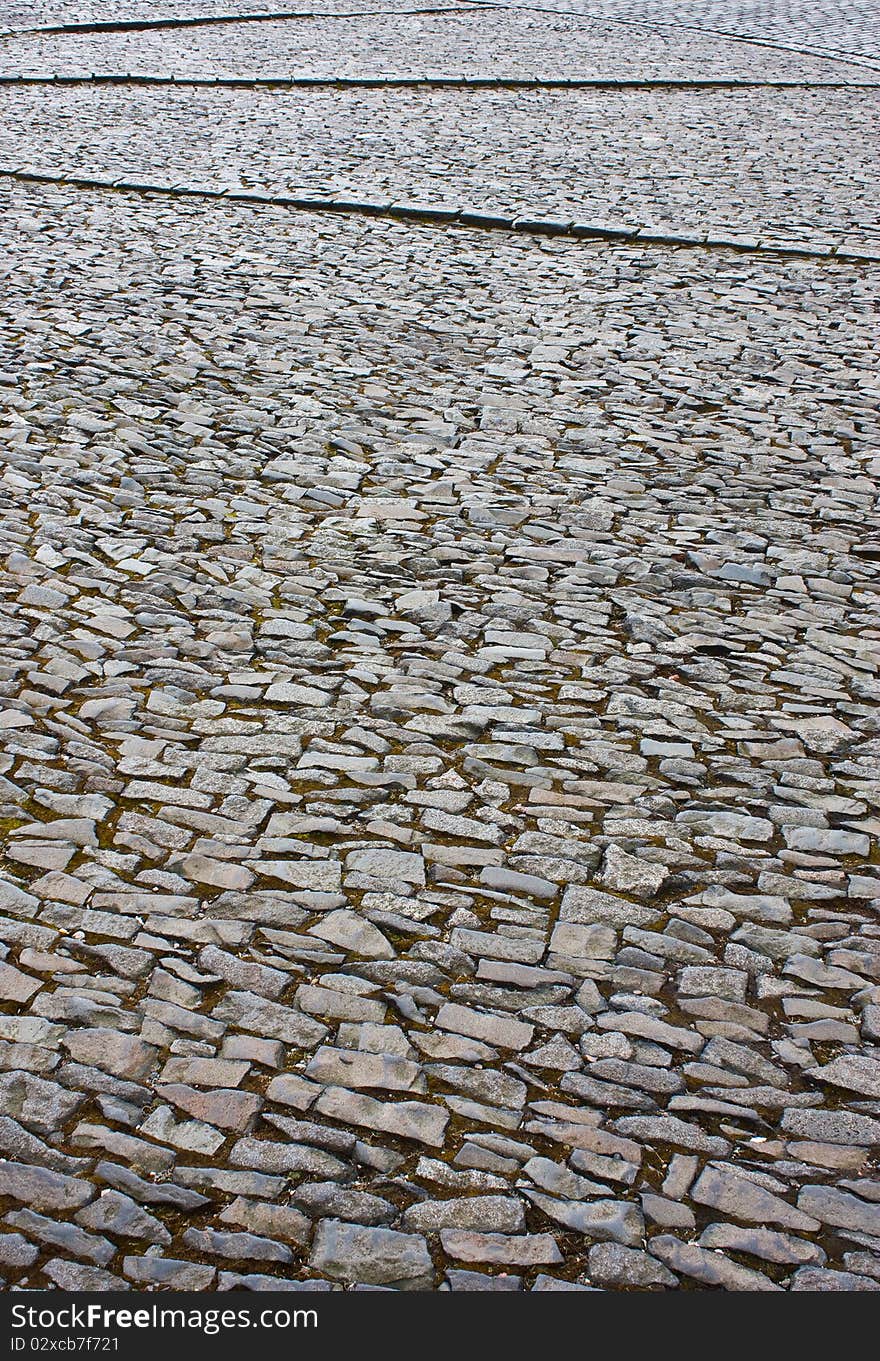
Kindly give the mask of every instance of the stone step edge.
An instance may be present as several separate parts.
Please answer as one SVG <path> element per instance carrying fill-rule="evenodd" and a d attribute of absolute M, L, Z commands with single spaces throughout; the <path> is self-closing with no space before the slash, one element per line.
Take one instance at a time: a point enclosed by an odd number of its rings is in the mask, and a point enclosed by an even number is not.
<path fill-rule="evenodd" d="M 457 14 L 489 8 L 483 5 L 466 3 L 459 5 L 429 5 L 405 9 L 382 8 L 345 12 L 334 12 L 307 10 L 249 11 L 241 13 L 230 12 L 212 15 L 168 16 L 153 19 L 143 18 L 100 20 L 17 27 L 0 31 L 0 38 L 30 36 L 86 35 L 113 32 L 149 31 L 214 25 L 292 20 L 353 19 L 368 17 L 433 14 Z"/>
<path fill-rule="evenodd" d="M 573 240 L 603 240 L 611 242 L 730 251 L 784 259 L 809 259 L 856 264 L 880 264 L 880 252 L 859 252 L 798 244 L 774 245 L 753 237 L 696 236 L 683 233 L 653 232 L 648 228 L 523 216 L 510 217 L 461 206 L 386 200 L 379 201 L 275 194 L 257 191 L 215 189 L 205 186 L 140 181 L 69 174 L 54 174 L 21 167 L 0 166 L 0 177 L 26 183 L 40 183 L 77 188 L 215 200 L 286 208 L 298 211 L 359 215 L 445 226 L 463 226 L 486 230 L 510 231 L 538 237 L 561 237 Z"/>
<path fill-rule="evenodd" d="M 846 90 L 863 91 L 880 89 L 880 81 L 816 81 L 728 79 L 683 80 L 669 79 L 557 78 L 490 76 L 281 76 L 257 77 L 235 76 L 178 76 L 174 74 L 114 72 L 94 73 L 44 73 L 23 71 L 0 74 L 0 86 L 37 85 L 77 86 L 82 85 L 127 85 L 153 87 L 243 88 L 247 89 L 370 88 L 442 89 L 447 88 L 517 90 L 599 90 L 618 92 L 649 90 L 666 91 L 698 91 L 771 89 L 776 90 Z"/>

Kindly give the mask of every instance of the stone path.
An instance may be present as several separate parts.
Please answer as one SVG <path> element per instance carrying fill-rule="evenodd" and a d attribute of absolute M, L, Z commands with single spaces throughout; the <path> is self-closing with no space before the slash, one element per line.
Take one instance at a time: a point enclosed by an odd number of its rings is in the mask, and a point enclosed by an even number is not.
<path fill-rule="evenodd" d="M 45 1289 L 880 1289 L 880 858 L 876 264 L 538 236 L 4 178 L 2 214 L 0 548 L 0 1270 L 9 1287 Z M 737 229 L 811 248 L 876 250 L 869 92 L 210 91 L 128 87 L 4 88 L 2 167 L 174 181 L 472 200 L 480 208 L 579 210 L 685 230 Z M 438 71 L 865 82 L 867 66 L 650 25 L 641 30 L 519 9 L 5 39 L 3 72 L 146 71 L 265 73 L 266 42 L 278 74 L 405 71 L 415 50 Z M 801 8 L 799 42 L 871 58 L 857 6 Z M 742 32 L 755 12 L 717 3 L 674 13 Z M 64 23 L 73 6 L 18 2 L 9 24 Z M 75 17 L 139 17 L 146 6 L 105 2 Z M 790 31 L 790 7 L 762 5 L 766 34 Z M 219 13 L 218 6 L 179 3 L 168 14 Z"/>

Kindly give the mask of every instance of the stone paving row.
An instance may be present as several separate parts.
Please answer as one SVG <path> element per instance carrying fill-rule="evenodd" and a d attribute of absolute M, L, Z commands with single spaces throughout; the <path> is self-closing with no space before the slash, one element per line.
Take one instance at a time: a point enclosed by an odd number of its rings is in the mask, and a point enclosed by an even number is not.
<path fill-rule="evenodd" d="M 877 411 L 876 276 L 850 265 L 556 241 L 65 188 L 4 185 L 0 376 L 5 396 L 0 512 L 0 815 L 2 819 L 0 1257 L 9 1285 L 45 1288 L 771 1289 L 880 1289 L 880 1025 Z"/>
<path fill-rule="evenodd" d="M 431 0 L 410 0 L 402 5 L 392 0 L 278 0 L 277 4 L 269 0 L 181 0 L 124 0 L 11 0 L 3 8 L 3 24 L 18 27 L 115 22 L 152 22 L 169 19 L 209 18 L 231 14 L 254 15 L 284 12 L 295 14 L 321 13 L 390 12 L 431 6 Z M 469 0 L 437 0 L 437 7 L 466 8 Z"/>
<path fill-rule="evenodd" d="M 760 255 L 776 259 L 833 260 L 842 264 L 880 265 L 880 252 L 869 250 L 842 250 L 810 244 L 781 244 L 733 234 L 727 235 L 686 234 L 610 223 L 538 218 L 513 210 L 506 216 L 478 211 L 467 205 L 439 206 L 404 200 L 399 202 L 355 200 L 348 197 L 323 197 L 307 192 L 301 195 L 268 194 L 258 190 L 216 188 L 188 185 L 172 185 L 170 181 L 125 179 L 67 174 L 55 175 L 0 166 L 0 178 L 18 183 L 63 186 L 81 190 L 131 193 L 145 197 L 186 198 L 208 204 L 218 200 L 241 205 L 282 208 L 288 211 L 362 217 L 429 226 L 462 226 L 482 231 L 524 234 L 542 239 L 564 238 L 569 240 L 707 250 L 729 250 L 737 254 Z"/>
<path fill-rule="evenodd" d="M 877 245 L 875 91 L 578 91 L 317 89 L 286 91 L 81 86 L 57 89 L 12 87 L 1 90 L 0 156 L 9 164 L 44 171 L 264 189 L 284 193 L 296 189 L 361 198 L 466 203 L 483 211 L 612 221 L 693 234 L 744 234 L 771 241 L 869 249 Z M 44 119 L 52 123 L 52 139 L 44 138 Z"/>
<path fill-rule="evenodd" d="M 436 74 L 653 78 L 704 78 L 732 76 L 814 80 L 865 79 L 866 67 L 850 61 L 787 53 L 692 32 L 685 36 L 649 26 L 635 27 L 559 14 L 487 9 L 480 14 L 406 15 L 231 24 L 189 29 L 91 35 L 24 35 L 0 41 L 0 70 L 44 72 L 172 72 L 179 75 L 406 74 L 421 72 Z"/>

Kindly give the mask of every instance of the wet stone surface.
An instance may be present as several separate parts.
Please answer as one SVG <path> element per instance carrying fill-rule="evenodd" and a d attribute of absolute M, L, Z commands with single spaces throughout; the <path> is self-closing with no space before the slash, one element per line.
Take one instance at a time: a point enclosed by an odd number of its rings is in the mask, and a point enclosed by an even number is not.
<path fill-rule="evenodd" d="M 7 1289 L 868 1290 L 880 1288 L 880 817 L 876 277 L 867 266 L 643 245 L 615 246 L 3 180 L 0 377 L 0 1275 Z M 180 91 L 158 95 L 170 149 L 180 126 L 180 183 L 192 158 Z M 60 106 L 27 97 L 17 116 L 37 148 Z M 86 143 L 121 97 L 88 91 L 92 122 L 67 129 Z M 818 132 L 840 129 L 859 104 L 838 94 Z M 65 7 L 18 5 L 14 22 L 52 22 Z M 456 190 L 437 141 L 435 176 Z M 419 123 L 429 155 L 438 129 Z M 547 194 L 570 188 L 548 170 Z"/>

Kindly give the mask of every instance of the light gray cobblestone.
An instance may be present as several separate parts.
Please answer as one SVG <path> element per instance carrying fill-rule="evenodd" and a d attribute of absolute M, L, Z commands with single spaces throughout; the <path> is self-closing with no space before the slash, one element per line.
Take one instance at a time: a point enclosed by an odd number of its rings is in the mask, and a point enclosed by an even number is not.
<path fill-rule="evenodd" d="M 14 1290 L 872 1290 L 880 1283 L 880 876 L 878 872 L 877 293 L 867 201 L 866 91 L 630 92 L 625 128 L 611 145 L 604 95 L 503 91 L 272 93 L 93 87 L 16 92 L 0 190 L 0 397 L 0 1264 Z M 572 169 L 575 110 L 624 189 L 669 209 L 666 236 L 598 211 L 591 236 L 547 233 L 594 192 Z M 572 21 L 527 11 L 471 15 L 387 17 L 390 51 L 406 24 L 443 25 L 466 70 L 484 21 L 564 59 Z M 700 0 L 692 54 L 670 28 L 649 40 L 658 67 L 690 70 L 707 44 L 729 74 L 734 46 L 708 34 L 720 6 Z M 792 38 L 864 56 L 859 10 L 841 6 L 837 38 L 823 6 Z M 704 223 L 739 223 L 736 244 L 676 243 L 699 206 L 699 148 L 716 187 Z M 195 27 L 173 39 L 197 70 L 227 31 L 231 63 L 254 56 L 237 25 Z M 799 76 L 839 62 L 755 47 L 757 66 Z M 18 1 L 9 24 L 66 22 L 70 5 Z M 94 2 L 82 19 L 142 18 L 140 1 Z M 607 24 L 588 39 L 616 67 L 626 24 Z M 131 32 L 51 39 L 92 45 L 114 63 Z M 648 193 L 661 154 L 693 175 Z M 317 203 L 309 213 L 271 202 L 276 187 Z M 760 123 L 750 170 L 740 146 L 748 117 Z M 292 107 L 314 140 L 293 155 Z M 542 211 L 525 192 L 543 152 Z M 760 21 L 774 42 L 790 6 Z M 150 63 L 165 31 L 141 35 Z M 730 27 L 758 22 L 744 0 Z M 166 13 L 207 14 L 198 0 Z"/>

